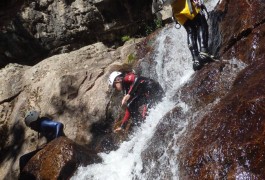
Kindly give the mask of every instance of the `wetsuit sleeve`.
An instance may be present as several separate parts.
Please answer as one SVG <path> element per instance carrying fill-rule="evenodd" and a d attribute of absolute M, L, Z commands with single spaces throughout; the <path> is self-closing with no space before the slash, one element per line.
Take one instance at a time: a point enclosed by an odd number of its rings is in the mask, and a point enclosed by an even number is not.
<path fill-rule="evenodd" d="M 129 74 L 126 74 L 123 80 L 123 84 L 125 84 L 128 88 L 129 86 L 128 90 L 125 91 L 127 91 L 126 94 L 130 94 L 128 93 L 132 90 L 136 77 L 136 75 L 132 73 L 127 73 Z"/>
<path fill-rule="evenodd" d="M 133 95 L 135 92 L 139 90 L 138 88 L 140 84 L 144 82 L 145 81 L 140 79 L 142 78 L 136 78 L 134 83 L 132 85 L 128 93 L 129 95 Z"/>
<path fill-rule="evenodd" d="M 50 120 L 43 120 L 41 123 L 41 129 L 43 132 L 43 134 L 47 134 L 45 133 L 50 132 L 52 133 L 54 138 L 56 138 L 62 135 L 63 135 L 63 124 L 59 122 L 57 122 Z"/>
<path fill-rule="evenodd" d="M 122 120 L 121 128 L 123 128 L 124 129 L 126 124 L 130 117 L 130 113 L 127 107 L 125 113 L 125 114 Z"/>

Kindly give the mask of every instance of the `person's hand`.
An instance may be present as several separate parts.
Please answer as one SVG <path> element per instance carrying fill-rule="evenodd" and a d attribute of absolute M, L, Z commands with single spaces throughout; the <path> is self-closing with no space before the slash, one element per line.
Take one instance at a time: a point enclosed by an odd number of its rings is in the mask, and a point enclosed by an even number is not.
<path fill-rule="evenodd" d="M 122 106 L 125 105 L 130 98 L 130 95 L 128 94 L 124 96 L 122 100 Z"/>
<path fill-rule="evenodd" d="M 115 129 L 114 132 L 115 133 L 117 133 L 123 130 L 121 127 L 119 127 Z"/>

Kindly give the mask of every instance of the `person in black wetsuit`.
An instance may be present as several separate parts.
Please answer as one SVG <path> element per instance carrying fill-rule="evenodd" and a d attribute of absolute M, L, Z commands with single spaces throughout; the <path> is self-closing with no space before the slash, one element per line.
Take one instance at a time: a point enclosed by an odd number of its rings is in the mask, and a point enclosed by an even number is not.
<path fill-rule="evenodd" d="M 153 106 L 153 105 L 159 101 L 161 101 L 164 95 L 164 92 L 162 88 L 159 83 L 151 79 L 142 76 L 138 76 L 131 72 L 127 73 L 117 72 L 119 71 L 115 71 L 110 74 L 109 81 L 109 85 L 119 91 L 123 91 L 124 95 L 121 105 L 127 105 L 126 109 L 125 114 L 122 120 L 121 126 L 115 129 L 115 133 L 125 128 L 126 124 L 130 118 L 132 118 L 134 125 L 144 120 L 147 114 L 147 110 Z"/>
<path fill-rule="evenodd" d="M 155 11 L 159 11 L 163 5 L 170 4 L 172 9 L 173 17 L 177 24 L 183 25 L 187 33 L 187 38 L 188 46 L 190 50 L 192 56 L 193 64 L 193 68 L 195 71 L 201 69 L 205 63 L 213 62 L 213 56 L 209 54 L 208 43 L 208 26 L 207 21 L 203 12 L 207 12 L 206 8 L 202 0 L 153 0 L 153 7 L 157 7 Z"/>
<path fill-rule="evenodd" d="M 47 140 L 47 142 L 49 142 L 56 138 L 61 136 L 65 136 L 63 129 L 64 129 L 64 125 L 62 123 L 54 121 L 46 117 L 39 117 L 40 113 L 34 110 L 27 112 L 24 120 L 26 125 L 27 126 L 31 128 L 33 130 L 37 132 L 41 135 L 45 137 Z M 22 171 L 25 166 L 30 159 L 41 149 L 38 149 L 34 151 L 21 156 L 19 161 L 20 171 Z"/>

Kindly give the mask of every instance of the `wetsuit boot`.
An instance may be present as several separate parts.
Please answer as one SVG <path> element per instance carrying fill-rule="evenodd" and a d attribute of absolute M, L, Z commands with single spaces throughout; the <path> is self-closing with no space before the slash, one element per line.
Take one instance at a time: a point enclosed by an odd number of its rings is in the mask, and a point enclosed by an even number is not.
<path fill-rule="evenodd" d="M 195 71 L 200 70 L 203 66 L 203 65 L 200 61 L 199 57 L 199 53 L 198 50 L 196 50 L 191 47 L 190 46 L 191 55 L 192 53 L 193 67 L 194 72 Z"/>
<path fill-rule="evenodd" d="M 214 61 L 215 57 L 209 53 L 208 54 L 208 50 L 205 48 L 201 48 L 201 50 L 199 54 L 199 57 L 202 62 L 202 63 L 206 64 L 204 63 L 209 63 Z"/>

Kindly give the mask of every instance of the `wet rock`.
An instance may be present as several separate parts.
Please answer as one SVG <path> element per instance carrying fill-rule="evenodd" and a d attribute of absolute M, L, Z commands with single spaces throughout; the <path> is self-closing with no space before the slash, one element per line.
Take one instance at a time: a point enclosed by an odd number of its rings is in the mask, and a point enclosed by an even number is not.
<path fill-rule="evenodd" d="M 190 81 L 181 88 L 180 93 L 176 93 L 174 98 L 176 102 L 179 98 L 196 111 L 212 103 L 226 95 L 232 87 L 234 80 L 239 72 L 247 65 L 238 61 L 232 62 L 232 60 L 229 62 L 220 60 L 220 61 L 210 63 L 206 65 L 198 72 L 194 74 Z"/>
<path fill-rule="evenodd" d="M 20 179 L 68 179 L 72 176 L 76 169 L 80 166 L 85 166 L 89 164 L 95 163 L 99 163 L 101 160 L 94 152 L 84 147 L 77 144 L 73 141 L 65 137 L 61 137 L 54 140 L 48 144 L 42 149 L 35 154 L 29 161 L 23 169 L 20 174 Z"/>
<path fill-rule="evenodd" d="M 264 13 L 265 4 L 260 1 L 238 1 L 237 3 L 233 3 L 230 1 L 222 1 L 216 10 L 220 12 L 222 16 L 219 26 L 221 32 L 222 40 L 222 47 L 220 50 L 220 54 L 226 59 L 230 59 L 233 57 L 237 58 L 248 64 L 265 59 L 264 58 L 264 53 L 265 48 L 264 43 L 264 36 L 265 25 Z M 233 26 L 230 25 L 233 24 Z"/>
<path fill-rule="evenodd" d="M 185 101 L 195 108 L 200 109 L 205 113 L 198 117 L 197 122 L 190 126 L 186 137 L 182 141 L 182 148 L 179 156 L 180 162 L 180 170 L 182 179 L 243 179 L 264 179 L 265 156 L 264 151 L 264 142 L 265 112 L 263 107 L 265 106 L 264 95 L 264 71 L 265 67 L 264 58 L 264 34 L 265 30 L 264 25 L 264 17 L 261 15 L 264 8 L 264 3 L 257 1 L 239 1 L 235 4 L 230 1 L 222 1 L 215 11 L 221 12 L 222 16 L 219 27 L 222 39 L 222 43 L 220 53 L 221 58 L 230 61 L 235 58 L 247 64 L 246 68 L 234 76 L 234 80 L 231 81 L 232 69 L 224 73 L 228 74 L 222 78 L 221 71 L 217 73 L 210 73 L 215 71 L 208 69 L 203 69 L 195 75 L 196 77 L 193 82 L 184 87 L 183 96 L 184 101 L 189 93 L 196 99 L 192 101 L 187 100 Z M 215 99 L 219 100 L 210 106 L 209 103 L 214 102 Z M 210 107 L 210 111 L 205 110 L 207 106 Z M 221 82 L 221 86 L 215 85 Z M 233 23 L 233 27 L 228 25 Z"/>
<path fill-rule="evenodd" d="M 241 176 L 245 178 L 249 178 L 253 177 L 262 179 L 265 178 L 264 174 L 265 166 L 264 142 L 265 112 L 263 107 L 265 106 L 264 93 L 264 80 L 265 76 L 264 73 L 265 63 L 262 62 L 258 65 L 252 65 L 246 68 L 237 78 L 230 92 L 212 109 L 211 113 L 206 114 L 201 121 L 192 132 L 188 139 L 187 145 L 182 151 L 181 157 L 184 159 L 181 166 L 188 177 L 192 179 L 194 178 L 207 179 L 217 177 L 221 179 L 230 177 L 235 178 Z"/>

